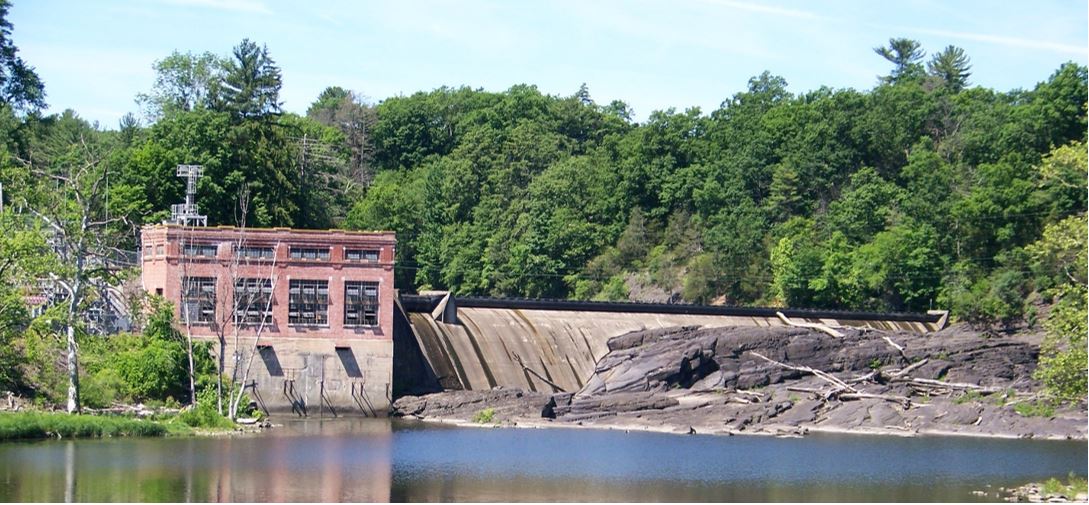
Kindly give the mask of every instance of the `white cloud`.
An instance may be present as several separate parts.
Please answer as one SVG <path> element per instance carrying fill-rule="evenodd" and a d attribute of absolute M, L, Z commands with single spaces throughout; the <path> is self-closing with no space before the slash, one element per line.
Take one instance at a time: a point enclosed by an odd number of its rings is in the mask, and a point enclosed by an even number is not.
<path fill-rule="evenodd" d="M 165 3 L 186 7 L 201 8 L 208 8 L 222 10 L 241 12 L 260 14 L 272 14 L 271 9 L 260 0 L 164 0 Z"/>
<path fill-rule="evenodd" d="M 1085 55 L 1089 50 L 1086 46 L 1077 46 L 1046 41 L 1025 39 L 1021 38 L 967 32 L 951 31 L 922 28 L 899 28 L 906 31 L 912 31 L 925 34 L 974 41 L 1028 49 L 1036 49 L 1070 54 Z"/>

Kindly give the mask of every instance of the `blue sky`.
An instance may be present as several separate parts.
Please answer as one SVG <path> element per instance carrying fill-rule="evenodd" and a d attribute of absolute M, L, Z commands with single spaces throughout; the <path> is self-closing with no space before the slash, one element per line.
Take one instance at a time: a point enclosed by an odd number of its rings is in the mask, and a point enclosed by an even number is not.
<path fill-rule="evenodd" d="M 871 51 L 892 37 L 914 37 L 931 54 L 950 44 L 963 47 L 973 62 L 971 83 L 1001 90 L 1032 87 L 1068 60 L 1087 64 L 1087 2 L 1078 0 L 1021 2 L 950 0 L 861 1 L 650 0 L 548 1 L 418 1 L 134 0 L 79 1 L 15 0 L 9 16 L 20 55 L 35 68 L 45 83 L 50 112 L 73 108 L 83 117 L 112 129 L 125 112 L 138 112 L 133 97 L 152 86 L 152 63 L 176 50 L 225 54 L 244 37 L 266 44 L 283 72 L 282 98 L 285 110 L 302 113 L 326 85 L 341 85 L 375 100 L 443 86 L 468 85 L 498 92 L 518 83 L 536 84 L 546 94 L 571 95 L 585 82 L 597 103 L 625 100 L 642 120 L 653 110 L 698 106 L 708 113 L 765 69 L 786 78 L 795 94 L 820 87 L 870 89 L 890 65 Z"/>

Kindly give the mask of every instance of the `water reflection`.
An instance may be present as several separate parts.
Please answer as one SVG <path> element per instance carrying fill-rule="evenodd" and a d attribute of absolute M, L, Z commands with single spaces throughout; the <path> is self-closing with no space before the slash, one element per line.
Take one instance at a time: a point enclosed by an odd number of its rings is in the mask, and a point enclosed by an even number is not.
<path fill-rule="evenodd" d="M 1085 443 L 953 438 L 903 439 L 876 437 L 812 437 L 796 440 L 743 437 L 678 436 L 575 430 L 512 430 L 460 429 L 372 419 L 292 422 L 268 433 L 244 437 L 57 441 L 0 444 L 0 501 L 250 502 L 517 501 L 968 501 L 984 499 L 970 494 L 974 490 L 1075 473 L 1086 476 Z"/>
<path fill-rule="evenodd" d="M 87 440 L 0 444 L 0 502 L 91 502 L 114 501 L 137 502 L 179 501 L 194 502 L 292 502 L 296 501 L 351 502 L 382 502 L 390 500 L 392 430 L 389 421 L 359 420 L 348 422 L 298 422 L 272 435 L 212 438 Z"/>

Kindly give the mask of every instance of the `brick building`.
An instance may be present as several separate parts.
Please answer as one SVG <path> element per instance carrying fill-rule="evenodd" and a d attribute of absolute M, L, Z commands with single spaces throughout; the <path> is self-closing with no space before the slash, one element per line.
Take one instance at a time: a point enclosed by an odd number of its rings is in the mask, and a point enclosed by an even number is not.
<path fill-rule="evenodd" d="M 390 404 L 394 291 L 393 268 L 396 240 L 393 232 L 365 232 L 154 225 L 142 229 L 142 281 L 144 289 L 174 302 L 181 332 L 189 331 L 197 339 L 218 342 L 221 335 L 226 341 L 226 371 L 229 377 L 236 363 L 244 368 L 255 348 L 257 353 L 249 372 L 251 395 L 265 411 L 309 415 L 385 415 Z"/>

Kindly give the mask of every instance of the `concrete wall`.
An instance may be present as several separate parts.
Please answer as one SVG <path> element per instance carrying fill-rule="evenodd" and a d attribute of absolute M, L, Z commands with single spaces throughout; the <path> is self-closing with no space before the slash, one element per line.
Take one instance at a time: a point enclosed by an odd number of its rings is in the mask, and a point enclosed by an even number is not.
<path fill-rule="evenodd" d="M 535 372 L 569 392 L 577 391 L 592 374 L 597 361 L 608 352 L 606 342 L 612 337 L 635 330 L 694 325 L 709 327 L 742 326 L 784 326 L 783 322 L 775 317 L 640 313 L 468 307 L 458 306 L 456 323 L 438 321 L 430 312 L 411 312 L 407 315 L 419 346 L 439 384 L 446 389 L 481 390 L 499 386 L 545 392 L 555 390 L 546 381 L 534 376 Z M 794 321 L 917 332 L 937 330 L 934 323 L 915 321 L 810 318 L 790 317 Z"/>
<path fill-rule="evenodd" d="M 254 356 L 247 381 L 247 392 L 263 411 L 273 414 L 291 414 L 308 417 L 383 417 L 387 415 L 392 398 L 392 381 L 393 342 L 385 340 L 353 340 L 338 344 L 322 339 L 279 338 L 274 340 L 262 340 L 262 345 Z M 253 338 L 243 338 L 237 347 L 230 338 L 225 354 L 228 358 L 226 368 L 228 378 L 234 373 L 232 356 L 239 356 L 237 380 L 241 382 L 245 368 L 253 352 Z M 219 345 L 213 339 L 213 347 Z"/>

